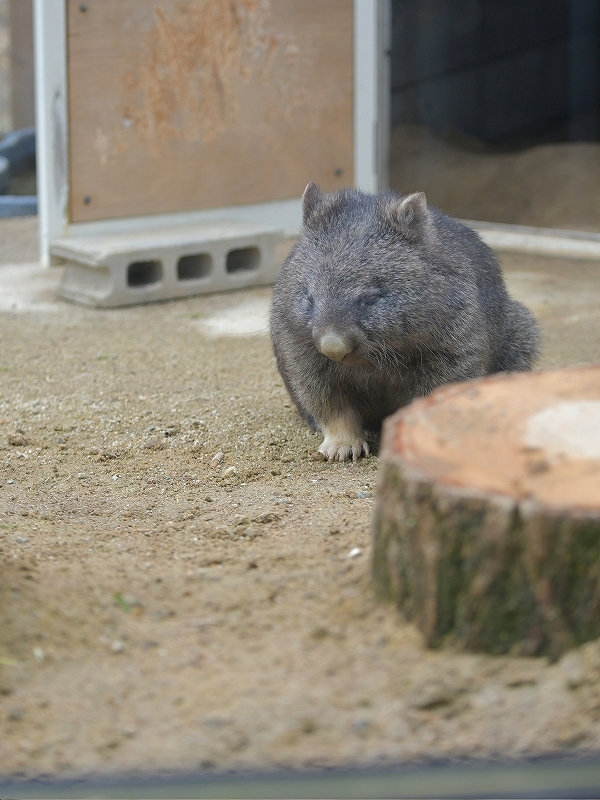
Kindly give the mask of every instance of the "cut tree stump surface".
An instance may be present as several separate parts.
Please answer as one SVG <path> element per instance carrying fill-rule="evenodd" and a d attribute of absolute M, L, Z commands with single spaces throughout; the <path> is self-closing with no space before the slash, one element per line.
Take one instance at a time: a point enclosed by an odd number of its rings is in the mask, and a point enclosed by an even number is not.
<path fill-rule="evenodd" d="M 545 653 L 555 657 L 569 647 L 600 635 L 600 365 L 531 373 L 504 374 L 444 387 L 394 414 L 384 425 L 375 525 L 374 576 L 379 593 L 395 598 L 408 619 L 415 619 L 431 646 L 450 641 L 466 648 L 494 652 Z"/>
<path fill-rule="evenodd" d="M 428 474 L 434 480 L 454 485 L 501 493 L 516 498 L 534 498 L 549 505 L 600 510 L 600 366 L 534 373 L 506 374 L 470 383 L 446 387 L 413 405 L 389 422 L 393 432 L 392 450 L 403 458 L 407 464 Z"/>

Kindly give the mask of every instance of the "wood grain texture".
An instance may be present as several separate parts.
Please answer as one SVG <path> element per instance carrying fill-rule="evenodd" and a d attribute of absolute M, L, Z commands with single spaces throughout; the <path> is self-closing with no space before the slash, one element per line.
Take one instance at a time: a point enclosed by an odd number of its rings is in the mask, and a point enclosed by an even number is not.
<path fill-rule="evenodd" d="M 403 412 L 395 433 L 395 447 L 410 467 L 427 473 L 434 480 L 460 487 L 503 494 L 516 500 L 530 498 L 549 506 L 587 509 L 600 512 L 600 430 L 587 421 L 586 409 L 598 408 L 595 418 L 600 420 L 600 368 L 595 366 L 527 373 L 501 374 L 492 378 L 443 388 Z M 570 423 L 575 429 L 581 423 L 583 441 L 599 450 L 597 457 L 569 456 L 568 436 L 557 439 Z M 556 409 L 558 430 L 547 430 L 545 447 L 534 441 L 547 409 Z"/>
<path fill-rule="evenodd" d="M 78 221 L 156 213 L 166 213 L 278 200 L 300 196 L 308 180 L 317 180 L 326 191 L 352 184 L 353 134 L 352 3 L 347 0 L 302 0 L 153 0 L 89 0 L 83 13 L 77 0 L 68 0 L 68 57 L 71 220 Z"/>

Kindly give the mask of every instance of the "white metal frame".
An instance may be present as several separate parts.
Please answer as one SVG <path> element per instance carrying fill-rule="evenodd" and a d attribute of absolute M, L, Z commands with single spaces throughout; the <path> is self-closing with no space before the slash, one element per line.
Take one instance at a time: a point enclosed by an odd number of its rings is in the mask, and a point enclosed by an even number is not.
<path fill-rule="evenodd" d="M 354 0 L 354 180 L 357 187 L 369 192 L 376 192 L 387 187 L 390 122 L 391 88 L 390 60 L 391 40 L 391 0 Z"/>
<path fill-rule="evenodd" d="M 498 223 L 462 220 L 467 225 L 476 231 L 480 236 L 492 249 L 519 253 L 562 258 L 592 260 L 600 260 L 600 234 L 593 233 Z"/>
<path fill-rule="evenodd" d="M 44 266 L 51 264 L 50 243 L 59 238 L 116 233 L 165 225 L 224 220 L 263 223 L 282 229 L 289 235 L 296 235 L 301 225 L 301 199 L 297 198 L 281 201 L 174 214 L 133 217 L 82 223 L 70 223 L 68 217 L 68 130 L 66 0 L 34 0 L 35 26 L 38 197 L 41 257 Z M 389 51 L 388 40 L 391 10 L 390 0 L 354 0 L 354 164 L 355 184 L 366 191 L 377 191 L 386 184 L 389 121 Z"/>
<path fill-rule="evenodd" d="M 35 87 L 36 91 L 36 145 L 38 212 L 41 255 L 42 263 L 46 266 L 50 263 L 49 246 L 52 240 L 64 234 L 67 228 L 68 177 L 67 120 L 66 18 L 66 0 L 34 0 Z"/>

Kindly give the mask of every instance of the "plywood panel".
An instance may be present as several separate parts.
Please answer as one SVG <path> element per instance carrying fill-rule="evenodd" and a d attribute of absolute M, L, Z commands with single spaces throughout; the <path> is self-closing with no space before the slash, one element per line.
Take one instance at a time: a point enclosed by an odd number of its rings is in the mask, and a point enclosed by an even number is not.
<path fill-rule="evenodd" d="M 155 0 L 151 2 L 136 0 L 68 0 L 68 52 L 71 219 L 75 221 L 181 211 L 271 201 L 299 196 L 310 179 L 329 191 L 352 183 L 353 139 L 352 0 Z"/>

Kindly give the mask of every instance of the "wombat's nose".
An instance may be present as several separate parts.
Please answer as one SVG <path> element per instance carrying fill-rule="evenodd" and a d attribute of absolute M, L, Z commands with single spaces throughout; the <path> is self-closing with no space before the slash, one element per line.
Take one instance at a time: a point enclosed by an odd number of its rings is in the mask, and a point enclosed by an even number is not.
<path fill-rule="evenodd" d="M 319 351 L 329 358 L 337 362 L 341 362 L 346 355 L 351 352 L 352 346 L 340 336 L 329 329 L 320 337 L 316 343 Z"/>

